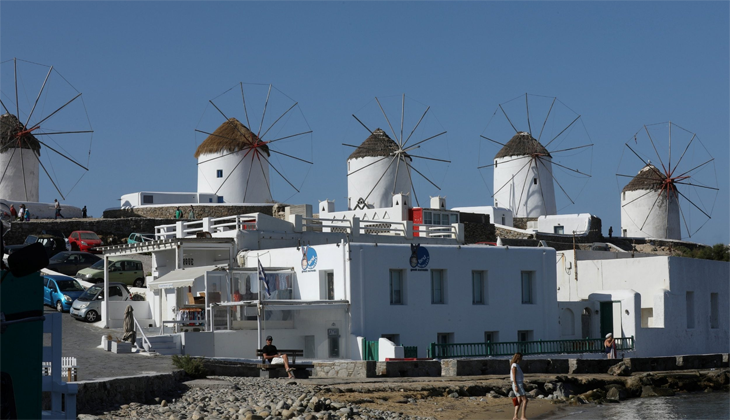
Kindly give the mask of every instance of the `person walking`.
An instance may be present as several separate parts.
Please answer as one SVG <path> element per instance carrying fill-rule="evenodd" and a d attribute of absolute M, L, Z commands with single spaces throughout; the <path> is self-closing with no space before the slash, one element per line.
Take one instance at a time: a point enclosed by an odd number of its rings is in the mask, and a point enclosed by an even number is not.
<path fill-rule="evenodd" d="M 608 333 L 604 342 L 604 346 L 606 354 L 608 359 L 613 359 L 617 358 L 616 348 L 616 344 L 614 339 L 612 335 L 612 333 Z"/>
<path fill-rule="evenodd" d="M 28 208 L 25 208 L 24 215 L 24 219 L 25 221 L 29 221 L 30 219 L 30 212 Z"/>
<path fill-rule="evenodd" d="M 23 204 L 21 204 L 20 207 L 18 214 L 18 220 L 23 221 L 24 219 L 25 205 Z"/>
<path fill-rule="evenodd" d="M 59 217 L 64 218 L 64 217 L 61 213 L 61 208 L 60 204 L 57 199 L 54 199 L 55 205 L 55 219 L 58 219 Z"/>
<path fill-rule="evenodd" d="M 510 377 L 512 385 L 512 388 L 517 398 L 519 405 L 517 410 L 515 410 L 514 420 L 527 420 L 526 416 L 527 398 L 524 386 L 524 376 L 519 364 L 522 359 L 522 354 L 518 352 L 514 354 L 511 360 Z M 522 416 L 518 419 L 517 414 L 520 406 L 522 411 Z"/>
<path fill-rule="evenodd" d="M 13 219 L 17 219 L 18 215 L 18 213 L 13 204 L 11 204 L 10 209 L 10 215 Z"/>
<path fill-rule="evenodd" d="M 190 209 L 188 216 L 188 219 L 193 219 L 195 218 L 194 209 L 192 205 L 191 204 Z"/>
<path fill-rule="evenodd" d="M 181 219 L 183 214 L 180 208 L 181 207 L 177 207 L 176 212 L 175 210 L 174 218 L 177 219 Z"/>
<path fill-rule="evenodd" d="M 82 209 L 82 218 L 87 218 L 87 209 L 85 205 Z"/>

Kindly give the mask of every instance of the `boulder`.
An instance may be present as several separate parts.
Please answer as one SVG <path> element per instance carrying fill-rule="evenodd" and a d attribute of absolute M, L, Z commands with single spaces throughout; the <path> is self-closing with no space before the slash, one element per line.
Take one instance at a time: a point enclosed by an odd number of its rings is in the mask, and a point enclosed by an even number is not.
<path fill-rule="evenodd" d="M 567 398 L 571 396 L 575 395 L 575 390 L 571 383 L 567 383 L 560 382 L 555 384 L 555 388 L 553 394 L 558 398 Z"/>
<path fill-rule="evenodd" d="M 629 367 L 627 363 L 622 361 L 622 362 L 612 366 L 608 369 L 608 373 L 615 376 L 630 376 L 631 372 L 631 368 Z"/>

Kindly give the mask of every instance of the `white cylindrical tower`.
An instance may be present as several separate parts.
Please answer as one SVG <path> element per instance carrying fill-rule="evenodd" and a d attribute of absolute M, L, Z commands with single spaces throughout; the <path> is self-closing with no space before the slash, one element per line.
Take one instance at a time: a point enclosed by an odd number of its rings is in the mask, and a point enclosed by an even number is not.
<path fill-rule="evenodd" d="M 681 239 L 681 232 L 679 206 L 677 196 L 671 183 L 665 184 L 665 176 L 653 165 L 649 163 L 643 168 L 638 173 L 623 189 L 621 193 L 621 235 L 627 237 L 641 237 L 661 239 Z"/>
<path fill-rule="evenodd" d="M 209 193 L 218 194 L 219 202 L 232 203 L 269 203 L 273 201 L 270 190 L 269 163 L 263 158 L 269 159 L 270 153 L 267 145 L 263 142 L 244 125 L 235 118 L 231 118 L 220 126 L 207 138 L 201 143 L 195 152 L 195 156 L 198 160 L 198 193 Z"/>
<path fill-rule="evenodd" d="M 24 133 L 24 127 L 13 114 L 5 114 L 0 117 L 0 198 L 19 203 L 39 201 L 39 164 L 36 152 L 40 154 L 41 145 L 31 133 Z"/>
<path fill-rule="evenodd" d="M 494 157 L 494 206 L 511 209 L 514 217 L 538 217 L 544 215 L 553 215 L 557 213 L 552 173 L 552 158 L 549 152 L 535 139 L 529 133 L 520 132 L 510 139 L 505 145 Z"/>
<path fill-rule="evenodd" d="M 407 153 L 402 152 L 400 148 L 382 129 L 378 128 L 348 157 L 348 209 L 354 209 L 360 199 L 375 208 L 387 208 L 393 205 L 392 198 L 394 194 L 411 192 L 411 184 L 406 163 L 410 163 L 412 159 Z"/>

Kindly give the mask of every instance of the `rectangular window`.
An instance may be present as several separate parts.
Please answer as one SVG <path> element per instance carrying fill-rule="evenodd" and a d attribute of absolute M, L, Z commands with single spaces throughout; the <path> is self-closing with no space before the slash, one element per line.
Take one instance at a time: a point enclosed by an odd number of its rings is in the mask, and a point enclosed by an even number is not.
<path fill-rule="evenodd" d="M 719 297 L 718 293 L 711 293 L 710 306 L 710 328 L 715 329 L 719 328 L 719 318 L 718 297 Z"/>
<path fill-rule="evenodd" d="M 153 195 L 143 195 L 143 204 L 153 204 Z"/>
<path fill-rule="evenodd" d="M 484 338 L 485 342 L 492 343 L 498 342 L 498 331 L 485 331 L 484 334 Z"/>
<path fill-rule="evenodd" d="M 564 226 L 554 226 L 554 233 L 557 234 L 564 234 Z"/>
<path fill-rule="evenodd" d="M 220 203 L 224 203 L 224 197 L 222 196 L 218 196 L 217 198 L 217 202 Z"/>
<path fill-rule="evenodd" d="M 475 305 L 486 304 L 485 275 L 484 271 L 472 271 L 472 280 L 473 304 Z"/>
<path fill-rule="evenodd" d="M 437 333 L 437 343 L 440 344 L 448 344 L 453 343 L 453 333 Z"/>
<path fill-rule="evenodd" d="M 691 329 L 695 328 L 695 320 L 694 297 L 694 292 L 688 291 L 686 294 L 686 309 L 687 329 Z"/>
<path fill-rule="evenodd" d="M 501 217 L 501 223 L 502 225 L 506 225 L 506 219 L 504 213 Z"/>
<path fill-rule="evenodd" d="M 430 225 L 432 222 L 432 216 L 431 212 L 427 211 L 424 211 L 423 213 L 424 215 L 423 224 Z"/>
<path fill-rule="evenodd" d="M 459 223 L 458 218 L 459 215 L 457 214 L 451 214 L 450 216 L 451 220 L 450 223 L 453 224 Z"/>
<path fill-rule="evenodd" d="M 432 223 L 434 225 L 440 225 L 441 223 L 441 217 L 440 213 L 434 212 L 432 215 L 433 220 Z"/>
<path fill-rule="evenodd" d="M 521 276 L 522 304 L 533 304 L 534 302 L 533 296 L 534 280 L 534 272 L 530 271 L 522 271 Z"/>
<path fill-rule="evenodd" d="M 223 170 L 219 169 L 216 172 L 216 177 L 218 178 L 222 178 L 223 176 Z"/>
<path fill-rule="evenodd" d="M 402 270 L 390 270 L 390 305 L 400 305 L 404 303 L 403 294 L 403 274 Z"/>
<path fill-rule="evenodd" d="M 431 278 L 432 304 L 445 304 L 445 289 L 444 274 L 443 270 L 431 270 Z"/>
<path fill-rule="evenodd" d="M 537 185 L 538 184 L 538 180 L 539 179 L 535 178 L 533 180 L 534 185 Z"/>
<path fill-rule="evenodd" d="M 334 300 L 335 296 L 334 289 L 334 273 L 332 272 L 327 272 L 325 278 L 326 276 L 326 300 Z"/>
<path fill-rule="evenodd" d="M 529 330 L 521 330 L 523 331 L 518 331 L 518 340 L 516 341 L 522 342 L 533 341 L 533 331 Z"/>

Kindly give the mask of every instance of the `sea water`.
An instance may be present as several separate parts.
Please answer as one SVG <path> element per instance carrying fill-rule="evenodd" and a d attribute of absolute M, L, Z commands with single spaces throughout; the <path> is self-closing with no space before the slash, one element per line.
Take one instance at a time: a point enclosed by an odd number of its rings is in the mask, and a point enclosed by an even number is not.
<path fill-rule="evenodd" d="M 726 392 L 713 392 L 711 393 L 700 393 L 680 394 L 670 397 L 637 398 L 623 401 L 617 404 L 610 403 L 599 405 L 585 404 L 587 405 L 566 407 L 544 418 L 551 419 L 561 419 L 580 420 L 584 419 L 607 420 L 664 420 L 687 419 L 730 419 L 730 395 Z"/>

